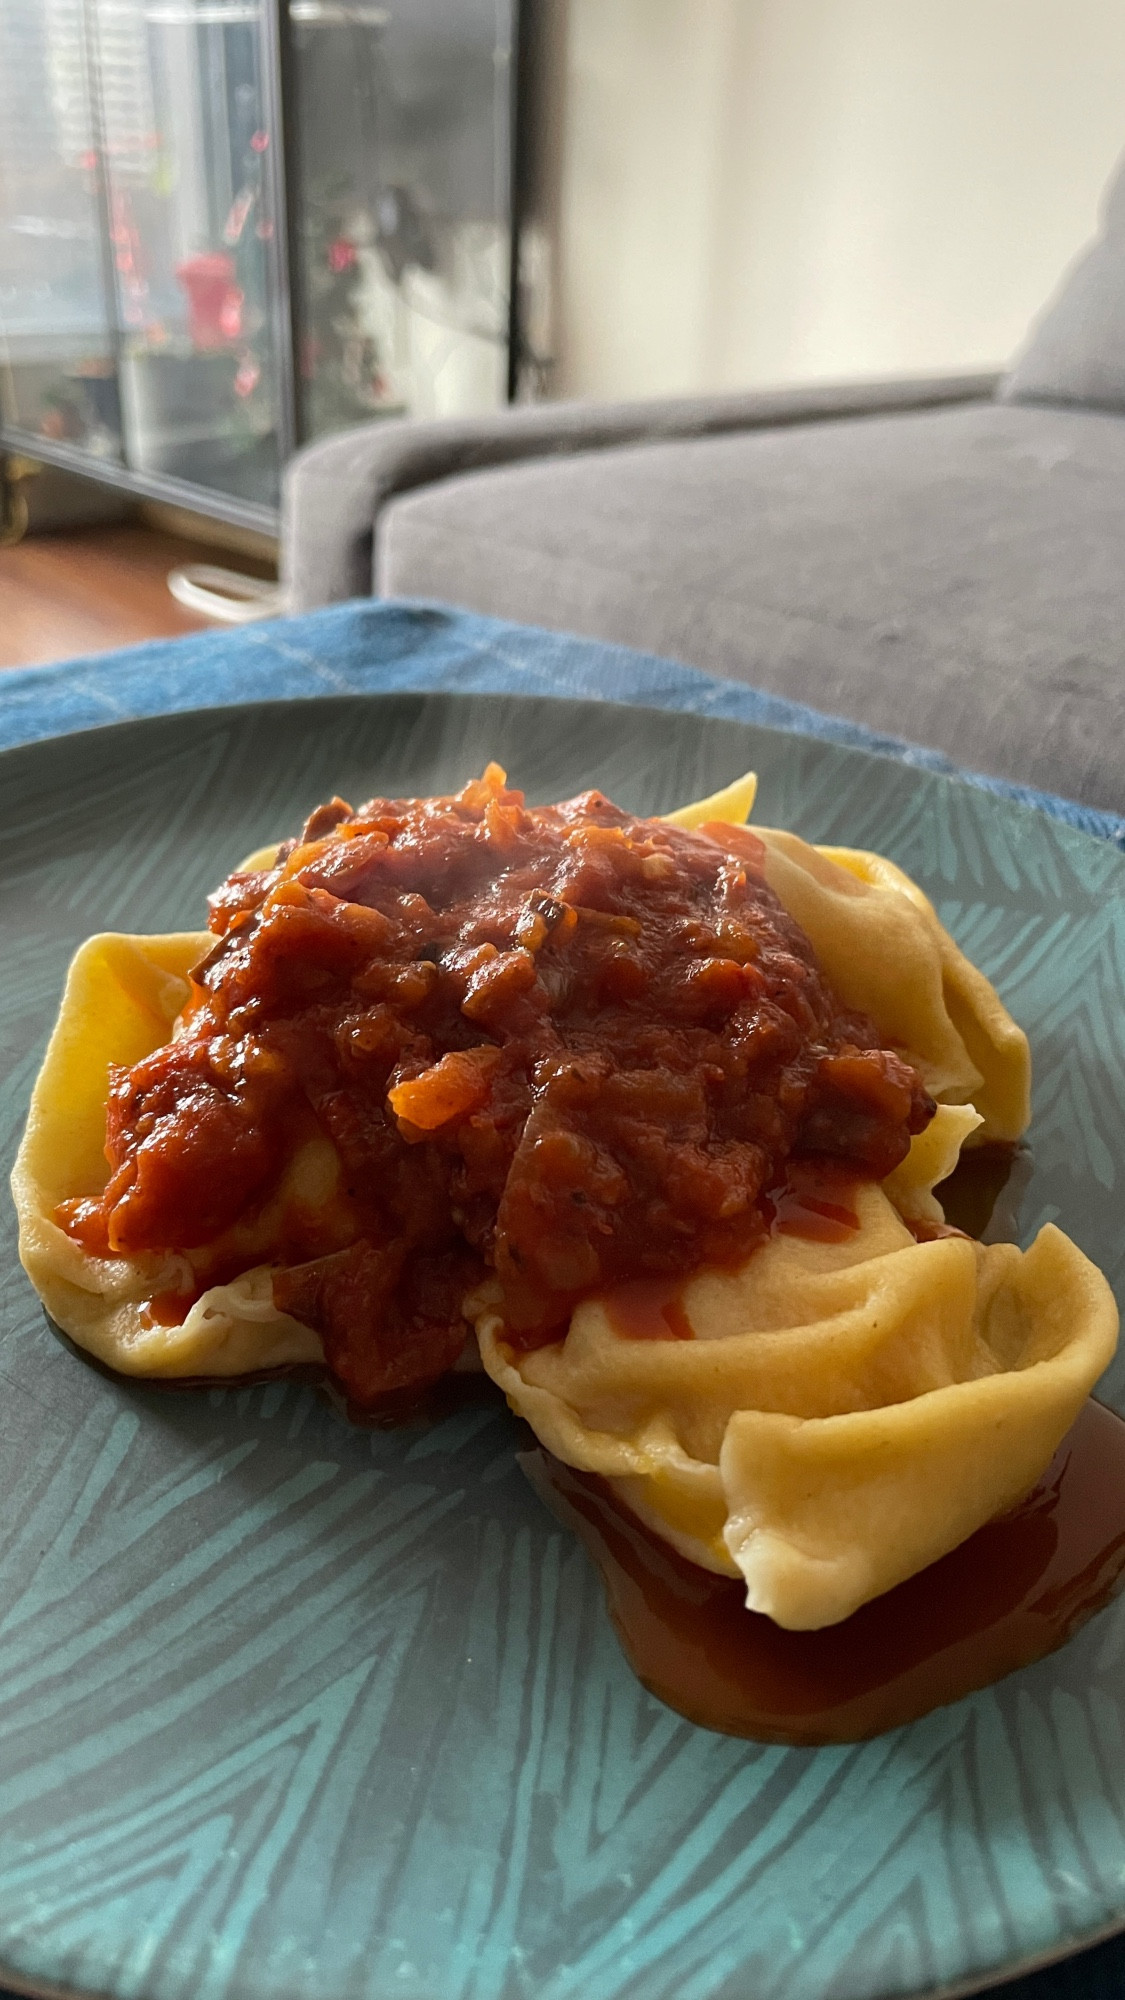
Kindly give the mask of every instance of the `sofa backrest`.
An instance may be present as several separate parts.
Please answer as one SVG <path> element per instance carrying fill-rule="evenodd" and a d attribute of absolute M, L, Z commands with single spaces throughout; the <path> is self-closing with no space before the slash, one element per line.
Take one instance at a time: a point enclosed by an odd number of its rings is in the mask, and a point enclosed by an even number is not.
<path fill-rule="evenodd" d="M 1037 320 L 998 392 L 1005 401 L 1079 404 L 1125 413 L 1125 160 L 1118 167 L 1103 199 L 1101 223 L 1097 237 L 1079 256 Z"/>

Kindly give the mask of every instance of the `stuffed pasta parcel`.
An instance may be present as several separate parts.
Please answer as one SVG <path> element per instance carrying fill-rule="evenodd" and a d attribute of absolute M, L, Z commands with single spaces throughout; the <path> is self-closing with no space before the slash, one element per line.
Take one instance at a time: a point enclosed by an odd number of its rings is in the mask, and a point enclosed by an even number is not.
<path fill-rule="evenodd" d="M 622 1503 L 694 1564 L 744 1581 L 747 1606 L 794 1630 L 829 1626 L 942 1555 L 1022 1497 L 1040 1476 L 1113 1352 L 1118 1322 L 1108 1283 L 1058 1228 L 1046 1226 L 1029 1249 L 981 1244 L 946 1226 L 936 1191 L 966 1147 L 1017 1142 L 1029 1122 L 1029 1046 L 989 983 L 959 952 L 922 892 L 887 860 L 745 825 L 753 780 L 661 821 L 630 816 L 596 793 L 533 809 L 494 766 L 455 797 L 322 806 L 295 839 L 253 857 L 218 889 L 200 934 L 91 938 L 74 959 L 13 1175 L 24 1265 L 54 1322 L 110 1370 L 161 1380 L 232 1379 L 311 1364 L 324 1370 L 358 1414 L 394 1408 L 449 1371 L 483 1365 L 552 1454 L 609 1482 Z"/>

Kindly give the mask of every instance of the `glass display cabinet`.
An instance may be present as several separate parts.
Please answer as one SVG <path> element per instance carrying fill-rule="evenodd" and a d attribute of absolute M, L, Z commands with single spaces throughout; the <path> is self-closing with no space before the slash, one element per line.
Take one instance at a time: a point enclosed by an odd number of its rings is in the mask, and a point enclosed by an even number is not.
<path fill-rule="evenodd" d="M 0 451 L 37 457 L 132 491 L 268 530 L 276 525 L 281 465 L 300 441 L 381 415 L 450 415 L 497 406 L 512 383 L 517 0 L 50 0 L 4 0 L 0 8 Z"/>

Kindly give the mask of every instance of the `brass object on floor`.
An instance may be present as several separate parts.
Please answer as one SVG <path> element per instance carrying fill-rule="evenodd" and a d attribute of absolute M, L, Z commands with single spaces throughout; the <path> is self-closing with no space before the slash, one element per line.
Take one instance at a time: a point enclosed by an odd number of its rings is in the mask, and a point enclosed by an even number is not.
<path fill-rule="evenodd" d="M 22 487 L 27 480 L 38 475 L 41 469 L 38 461 L 16 454 L 3 454 L 0 458 L 0 547 L 17 545 L 27 532 L 29 516 L 28 502 Z"/>

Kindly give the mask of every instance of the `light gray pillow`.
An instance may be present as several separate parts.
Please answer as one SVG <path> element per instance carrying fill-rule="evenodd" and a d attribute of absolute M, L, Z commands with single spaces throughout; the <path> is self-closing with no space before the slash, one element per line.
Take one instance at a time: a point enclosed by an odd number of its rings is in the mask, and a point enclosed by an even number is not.
<path fill-rule="evenodd" d="M 1119 165 L 1104 197 L 1100 234 L 1072 265 L 1032 329 L 998 393 L 1004 400 L 1075 403 L 1125 412 L 1125 166 Z"/>

